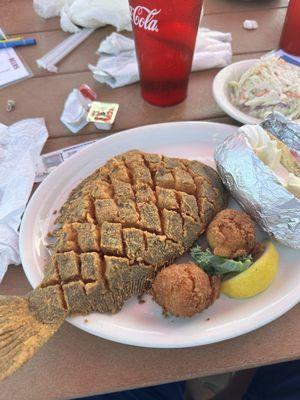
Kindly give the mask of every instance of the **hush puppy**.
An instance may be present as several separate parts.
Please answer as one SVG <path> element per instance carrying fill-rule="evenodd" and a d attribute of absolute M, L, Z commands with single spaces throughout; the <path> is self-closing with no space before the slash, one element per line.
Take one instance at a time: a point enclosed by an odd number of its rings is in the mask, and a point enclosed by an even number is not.
<path fill-rule="evenodd" d="M 256 243 L 255 225 L 251 218 L 244 212 L 233 209 L 225 209 L 217 214 L 208 227 L 206 235 L 208 243 L 215 255 L 222 256 L 228 258 L 234 258 L 248 255 L 252 250 Z"/>
<path fill-rule="evenodd" d="M 167 267 L 160 271 L 156 277 L 152 286 L 151 293 L 155 301 L 167 312 L 178 317 L 191 317 L 197 313 L 199 313 L 209 306 L 219 297 L 221 281 L 219 277 L 215 276 L 210 278 L 202 269 L 193 263 L 186 263 L 184 264 L 174 264 Z"/>

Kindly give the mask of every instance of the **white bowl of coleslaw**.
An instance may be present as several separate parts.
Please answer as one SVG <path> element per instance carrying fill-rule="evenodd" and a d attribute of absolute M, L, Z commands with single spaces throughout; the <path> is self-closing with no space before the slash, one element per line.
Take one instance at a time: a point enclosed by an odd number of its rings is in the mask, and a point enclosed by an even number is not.
<path fill-rule="evenodd" d="M 231 103 L 230 97 L 230 93 L 229 82 L 235 80 L 239 80 L 243 73 L 244 73 L 252 66 L 260 60 L 257 59 L 253 59 L 249 60 L 246 60 L 234 63 L 224 68 L 218 73 L 214 79 L 213 84 L 213 95 L 216 102 L 221 109 L 227 114 L 231 117 L 240 122 L 244 124 L 258 124 L 262 121 L 243 112 Z"/>
<path fill-rule="evenodd" d="M 221 109 L 234 119 L 244 124 L 257 124 L 261 123 L 265 116 L 274 110 L 279 111 L 289 118 L 296 120 L 300 119 L 300 68 L 287 63 L 284 61 L 274 57 L 262 59 L 256 59 L 246 60 L 234 63 L 221 70 L 216 76 L 213 83 L 213 93 L 215 100 Z"/>

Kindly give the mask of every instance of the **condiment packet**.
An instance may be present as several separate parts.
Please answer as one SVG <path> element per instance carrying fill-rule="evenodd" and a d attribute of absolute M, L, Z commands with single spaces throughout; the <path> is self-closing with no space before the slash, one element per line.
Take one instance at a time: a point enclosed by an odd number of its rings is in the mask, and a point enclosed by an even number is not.
<path fill-rule="evenodd" d="M 37 183 L 43 181 L 49 173 L 66 160 L 72 156 L 92 143 L 96 142 L 96 140 L 91 140 L 77 145 L 71 146 L 55 151 L 45 154 L 39 157 L 38 161 L 35 168 L 35 182 Z"/>
<path fill-rule="evenodd" d="M 119 107 L 119 105 L 115 103 L 92 102 L 91 107 L 88 114 L 87 119 L 88 122 L 94 122 L 97 129 L 110 130 L 115 120 Z"/>
<path fill-rule="evenodd" d="M 73 89 L 69 95 L 65 103 L 63 112 L 61 116 L 61 121 L 71 132 L 76 133 L 80 131 L 84 127 L 88 124 L 87 117 L 91 102 L 97 98 L 97 95 L 88 85 L 84 84 L 79 87 L 79 89 Z"/>

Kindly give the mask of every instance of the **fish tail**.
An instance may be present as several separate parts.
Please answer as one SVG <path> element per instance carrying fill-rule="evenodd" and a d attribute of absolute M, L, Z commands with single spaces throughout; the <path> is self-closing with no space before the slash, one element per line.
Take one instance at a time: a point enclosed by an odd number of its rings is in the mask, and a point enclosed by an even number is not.
<path fill-rule="evenodd" d="M 11 296 L 0 296 L 0 382 L 13 373 L 32 357 L 38 350 L 59 328 L 65 319 L 65 315 L 59 318 L 57 317 L 50 321 L 42 321 L 37 313 L 31 307 L 31 302 L 30 295 L 25 297 Z M 32 291 L 33 297 L 35 297 L 35 291 Z"/>

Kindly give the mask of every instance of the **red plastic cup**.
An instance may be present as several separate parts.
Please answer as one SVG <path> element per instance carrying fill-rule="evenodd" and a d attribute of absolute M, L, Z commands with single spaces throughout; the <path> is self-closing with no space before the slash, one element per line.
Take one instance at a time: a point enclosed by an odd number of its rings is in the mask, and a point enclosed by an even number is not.
<path fill-rule="evenodd" d="M 170 106 L 180 103 L 186 98 L 193 57 L 203 0 L 129 0 L 132 23 L 140 75 L 142 97 L 150 103 L 159 106 Z"/>
<path fill-rule="evenodd" d="M 296 56 L 300 56 L 300 0 L 290 0 L 286 16 L 282 33 L 280 41 L 280 48 L 288 53 Z"/>

